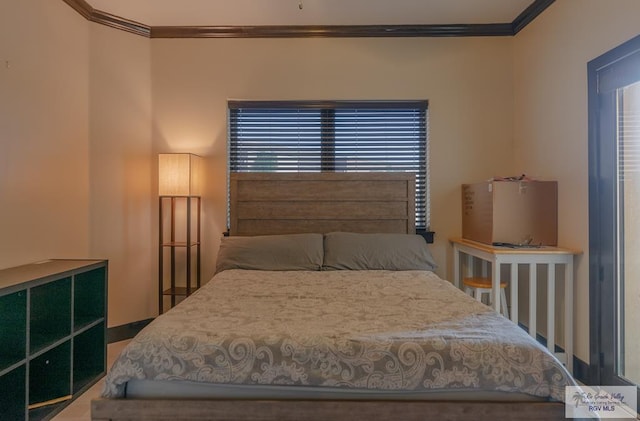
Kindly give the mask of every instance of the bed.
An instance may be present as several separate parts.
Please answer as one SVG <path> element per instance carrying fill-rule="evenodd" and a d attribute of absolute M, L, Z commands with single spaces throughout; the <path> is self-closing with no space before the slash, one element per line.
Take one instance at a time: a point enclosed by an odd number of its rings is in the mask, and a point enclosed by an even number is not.
<path fill-rule="evenodd" d="M 214 278 L 189 298 L 155 320 L 130 342 L 107 375 L 102 398 L 92 402 L 92 420 L 351 420 L 392 419 L 415 420 L 564 419 L 564 387 L 575 384 L 568 372 L 548 351 L 511 322 L 433 274 L 435 264 L 422 237 L 413 234 L 414 179 L 408 174 L 231 174 L 231 236 L 222 240 Z"/>

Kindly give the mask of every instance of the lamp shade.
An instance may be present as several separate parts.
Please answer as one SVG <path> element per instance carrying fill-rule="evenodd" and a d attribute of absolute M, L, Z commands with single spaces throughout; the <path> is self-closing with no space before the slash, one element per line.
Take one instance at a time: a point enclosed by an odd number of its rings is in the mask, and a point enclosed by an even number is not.
<path fill-rule="evenodd" d="M 201 182 L 202 160 L 199 156 L 188 153 L 161 153 L 159 157 L 159 196 L 201 196 Z"/>

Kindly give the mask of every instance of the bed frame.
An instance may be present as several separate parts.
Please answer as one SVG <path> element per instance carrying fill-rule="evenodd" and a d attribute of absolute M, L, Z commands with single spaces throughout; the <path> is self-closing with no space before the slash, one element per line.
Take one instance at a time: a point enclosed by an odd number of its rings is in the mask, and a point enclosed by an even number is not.
<path fill-rule="evenodd" d="M 281 173 L 235 173 L 230 175 L 230 235 L 261 235 L 290 233 L 339 231 L 409 233 L 415 232 L 415 180 L 413 174 L 399 173 L 317 173 L 313 174 Z M 465 401 L 282 400 L 222 399 L 196 400 L 97 399 L 92 401 L 92 421 L 129 421 L 133 420 L 170 421 L 356 421 L 389 420 L 415 421 L 510 420 L 532 421 L 564 420 L 565 409 L 563 403 L 551 402 L 487 402 Z"/>
<path fill-rule="evenodd" d="M 413 174 L 403 173 L 231 173 L 230 178 L 230 235 L 257 235 L 303 233 L 323 233 L 341 231 L 372 233 L 415 233 L 415 178 Z"/>

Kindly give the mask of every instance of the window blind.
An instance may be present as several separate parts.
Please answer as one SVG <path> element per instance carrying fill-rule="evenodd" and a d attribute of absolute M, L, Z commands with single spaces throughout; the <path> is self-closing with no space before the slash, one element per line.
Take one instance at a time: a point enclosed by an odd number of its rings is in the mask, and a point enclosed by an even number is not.
<path fill-rule="evenodd" d="M 632 177 L 637 177 L 640 172 L 640 81 L 630 86 L 618 90 L 617 96 L 618 98 L 618 148 L 619 176 L 620 180 L 624 180 Z"/>
<path fill-rule="evenodd" d="M 283 102 L 229 101 L 229 169 L 233 172 L 408 172 L 416 175 L 416 229 L 425 229 L 429 226 L 428 213 L 428 152 L 427 101 L 359 102 Z"/>

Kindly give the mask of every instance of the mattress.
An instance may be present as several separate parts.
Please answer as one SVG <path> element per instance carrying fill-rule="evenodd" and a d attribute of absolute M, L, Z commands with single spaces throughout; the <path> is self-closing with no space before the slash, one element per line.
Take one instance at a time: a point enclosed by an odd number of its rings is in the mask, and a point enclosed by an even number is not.
<path fill-rule="evenodd" d="M 428 391 L 353 389 L 330 387 L 296 386 L 277 385 L 217 384 L 183 381 L 129 380 L 126 386 L 125 397 L 133 399 L 246 399 L 261 400 L 290 400 L 294 399 L 309 400 L 379 400 L 462 401 L 507 401 L 528 402 L 545 401 L 545 398 L 513 392 L 486 391 L 471 389 L 461 389 L 449 390 L 441 389 Z"/>
<path fill-rule="evenodd" d="M 200 290 L 144 328 L 121 353 L 106 377 L 102 397 L 125 398 L 128 381 L 140 396 L 140 387 L 150 383 L 175 385 L 174 392 L 158 391 L 158 396 L 166 398 L 184 386 L 183 390 L 192 390 L 186 385 L 229 386 L 226 390 L 263 390 L 299 390 L 307 395 L 345 391 L 353 396 L 378 394 L 405 395 L 414 399 L 432 392 L 511 393 L 549 400 L 563 401 L 565 387 L 575 382 L 557 359 L 516 325 L 428 271 L 274 271 L 228 270 L 218 274 Z"/>

